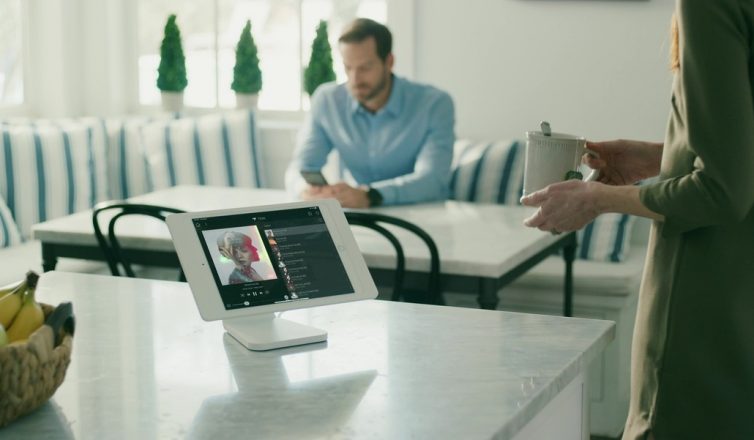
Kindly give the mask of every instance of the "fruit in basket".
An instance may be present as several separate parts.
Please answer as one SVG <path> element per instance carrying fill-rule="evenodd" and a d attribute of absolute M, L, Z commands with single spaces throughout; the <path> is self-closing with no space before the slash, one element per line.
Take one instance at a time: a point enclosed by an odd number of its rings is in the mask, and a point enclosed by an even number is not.
<path fill-rule="evenodd" d="M 23 280 L 1 287 L 0 288 L 0 299 L 4 297 L 8 294 L 14 291 L 17 287 L 24 282 Z"/>
<path fill-rule="evenodd" d="M 35 294 L 37 283 L 39 276 L 32 271 L 28 271 L 25 283 L 27 288 L 25 297 L 22 305 L 7 332 L 9 343 L 26 339 L 37 329 L 44 323 L 44 314 L 41 307 L 35 300 Z"/>
<path fill-rule="evenodd" d="M 24 293 L 27 289 L 26 279 L 24 280 L 13 290 L 9 293 L 5 294 L 0 300 L 0 323 L 5 329 L 9 328 L 14 319 L 20 310 L 23 303 L 23 299 Z"/>

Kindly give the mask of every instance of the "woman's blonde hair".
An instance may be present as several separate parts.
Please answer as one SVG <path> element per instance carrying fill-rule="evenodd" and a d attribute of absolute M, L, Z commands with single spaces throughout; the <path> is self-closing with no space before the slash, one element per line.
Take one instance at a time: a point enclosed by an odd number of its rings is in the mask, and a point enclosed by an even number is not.
<path fill-rule="evenodd" d="M 671 35 L 670 58 L 670 66 L 671 70 L 676 71 L 680 70 L 680 64 L 679 31 L 677 17 L 674 13 L 671 20 L 671 27 L 670 31 Z"/>

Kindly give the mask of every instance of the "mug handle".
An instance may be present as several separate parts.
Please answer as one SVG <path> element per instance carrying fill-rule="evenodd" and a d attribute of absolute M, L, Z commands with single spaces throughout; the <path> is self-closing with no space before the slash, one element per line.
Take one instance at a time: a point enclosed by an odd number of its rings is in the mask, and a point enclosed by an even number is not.
<path fill-rule="evenodd" d="M 583 181 L 586 182 L 595 181 L 599 177 L 600 171 L 595 169 L 592 169 L 592 170 Z M 585 148 L 585 154 L 587 154 L 595 158 L 599 158 L 599 153 L 596 152 Z"/>

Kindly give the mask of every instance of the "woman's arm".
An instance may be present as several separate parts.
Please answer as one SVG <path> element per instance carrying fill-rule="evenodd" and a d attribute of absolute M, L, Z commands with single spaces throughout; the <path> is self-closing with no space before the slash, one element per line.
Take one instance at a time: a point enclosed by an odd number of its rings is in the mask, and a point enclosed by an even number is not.
<path fill-rule="evenodd" d="M 596 201 L 600 213 L 622 213 L 635 215 L 660 221 L 664 221 L 664 216 L 651 210 L 642 203 L 640 199 L 640 187 L 636 186 L 616 186 L 600 185 L 596 190 Z"/>
<path fill-rule="evenodd" d="M 539 207 L 536 213 L 524 222 L 526 226 L 538 228 L 545 231 L 566 232 L 580 229 L 603 213 L 616 212 L 636 215 L 662 221 L 664 217 L 646 207 L 641 201 L 639 195 L 639 187 L 631 186 L 616 186 L 608 185 L 597 182 L 585 182 L 573 180 L 550 185 L 544 189 L 531 194 L 521 199 L 522 205 Z"/>
<path fill-rule="evenodd" d="M 680 70 L 670 129 L 680 131 L 673 139 L 676 145 L 665 145 L 666 150 L 672 147 L 671 161 L 663 165 L 663 180 L 640 189 L 640 200 L 649 208 L 666 216 L 662 235 L 672 235 L 707 226 L 741 222 L 754 207 L 754 106 L 749 68 L 751 45 L 747 20 L 742 11 L 740 0 L 717 0 L 713 1 L 684 1 L 679 3 L 679 20 L 681 44 Z"/>

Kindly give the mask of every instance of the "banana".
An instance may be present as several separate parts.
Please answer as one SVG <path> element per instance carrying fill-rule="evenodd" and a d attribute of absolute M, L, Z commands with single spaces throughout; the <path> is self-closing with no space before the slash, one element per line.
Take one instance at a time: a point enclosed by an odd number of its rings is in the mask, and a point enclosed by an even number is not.
<path fill-rule="evenodd" d="M 8 341 L 6 333 L 4 328 L 1 324 L 0 327 L 0 347 L 7 345 Z"/>
<path fill-rule="evenodd" d="M 27 288 L 27 283 L 24 281 L 16 287 L 13 291 L 0 298 L 0 323 L 4 328 L 8 329 L 22 306 L 23 299 L 23 295 Z"/>
<path fill-rule="evenodd" d="M 16 282 L 0 287 L 0 298 L 1 298 L 10 293 L 14 291 L 20 284 L 24 282 L 24 280 Z"/>
<path fill-rule="evenodd" d="M 44 323 L 44 314 L 41 307 L 35 300 L 35 294 L 37 282 L 39 276 L 35 273 L 31 271 L 27 273 L 26 283 L 27 289 L 26 296 L 21 307 L 7 332 L 8 342 L 13 342 L 27 339 L 30 335 Z"/>

